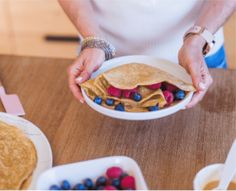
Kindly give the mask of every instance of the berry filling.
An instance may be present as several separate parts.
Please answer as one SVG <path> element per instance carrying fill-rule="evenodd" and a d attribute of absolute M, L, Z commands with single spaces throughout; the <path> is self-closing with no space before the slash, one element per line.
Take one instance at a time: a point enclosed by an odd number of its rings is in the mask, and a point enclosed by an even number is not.
<path fill-rule="evenodd" d="M 137 93 L 138 92 L 138 88 L 133 88 L 135 89 L 127 90 L 122 90 L 122 96 L 125 98 L 131 98 L 131 96 L 133 93 Z"/>
<path fill-rule="evenodd" d="M 155 83 L 157 84 L 147 85 L 147 86 L 149 89 L 154 90 L 160 89 L 162 85 L 162 83 Z"/>
<path fill-rule="evenodd" d="M 163 85 L 164 89 L 171 92 L 174 92 L 178 90 L 179 89 L 175 86 L 166 82 L 164 82 Z"/>
<path fill-rule="evenodd" d="M 122 94 L 122 91 L 119 89 L 112 86 L 109 86 L 107 90 L 107 91 L 110 96 L 114 96 L 115 97 L 120 98 Z"/>
<path fill-rule="evenodd" d="M 169 106 L 175 101 L 182 100 L 186 97 L 186 92 L 173 85 L 166 82 L 161 82 L 163 83 L 158 83 L 150 85 L 144 86 L 151 90 L 156 90 L 161 89 L 162 92 L 166 101 L 167 102 L 165 106 Z M 136 102 L 140 102 L 143 98 L 141 94 L 139 93 L 139 89 L 138 87 L 131 89 L 120 89 L 113 86 L 109 86 L 107 90 L 108 94 L 111 96 L 118 98 L 122 98 L 131 99 L 135 101 Z M 114 106 L 114 109 L 118 111 L 125 111 L 125 108 L 123 103 L 119 103 L 115 105 L 115 100 L 109 98 L 105 100 L 106 105 L 110 106 Z M 149 111 L 156 111 L 160 109 L 157 104 L 149 107 L 147 107 L 148 112 Z M 102 103 L 101 97 L 97 97 L 94 101 L 98 104 Z"/>

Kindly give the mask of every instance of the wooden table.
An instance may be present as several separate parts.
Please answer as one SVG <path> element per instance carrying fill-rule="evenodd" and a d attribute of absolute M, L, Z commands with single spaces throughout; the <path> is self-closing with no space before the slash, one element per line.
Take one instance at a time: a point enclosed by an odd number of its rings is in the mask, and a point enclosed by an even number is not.
<path fill-rule="evenodd" d="M 39 126 L 46 135 L 52 147 L 54 159 L 54 165 L 57 165 L 108 156 L 115 155 L 126 155 L 135 159 L 141 167 L 145 178 L 150 189 L 192 189 L 192 184 L 195 174 L 203 167 L 209 164 L 214 163 L 223 162 L 230 147 L 236 135 L 236 71 L 230 70 L 210 70 L 213 76 L 215 81 L 205 98 L 201 103 L 193 109 L 179 112 L 176 114 L 162 119 L 142 122 L 123 121 L 106 117 L 92 110 L 85 104 L 81 104 L 74 99 L 68 88 L 66 69 L 73 60 L 21 57 L 16 57 L 0 56 L 0 76 L 8 92 L 18 94 L 24 106 L 26 113 L 25 118 Z"/>

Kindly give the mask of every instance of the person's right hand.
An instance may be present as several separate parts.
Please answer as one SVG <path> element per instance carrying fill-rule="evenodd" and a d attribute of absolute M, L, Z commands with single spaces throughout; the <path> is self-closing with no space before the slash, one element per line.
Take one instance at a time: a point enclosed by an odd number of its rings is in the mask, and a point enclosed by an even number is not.
<path fill-rule="evenodd" d="M 84 101 L 84 99 L 82 95 L 81 90 L 79 85 L 89 79 L 92 73 L 98 69 L 102 64 L 105 60 L 105 54 L 103 50 L 96 48 L 87 48 L 82 51 L 79 56 L 72 65 L 68 68 L 69 82 L 69 87 L 73 94 L 75 98 L 79 100 L 82 104 Z"/>

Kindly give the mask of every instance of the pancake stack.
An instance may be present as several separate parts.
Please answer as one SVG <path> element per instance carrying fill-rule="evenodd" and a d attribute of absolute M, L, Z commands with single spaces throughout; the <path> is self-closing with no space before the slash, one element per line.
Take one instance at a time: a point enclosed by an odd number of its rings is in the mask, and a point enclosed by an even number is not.
<path fill-rule="evenodd" d="M 36 168 L 37 160 L 37 155 L 35 147 L 31 140 L 25 136 L 25 135 L 21 130 L 16 127 L 10 125 L 0 121 L 0 190 L 11 189 L 26 189 L 30 185 L 34 169 Z"/>

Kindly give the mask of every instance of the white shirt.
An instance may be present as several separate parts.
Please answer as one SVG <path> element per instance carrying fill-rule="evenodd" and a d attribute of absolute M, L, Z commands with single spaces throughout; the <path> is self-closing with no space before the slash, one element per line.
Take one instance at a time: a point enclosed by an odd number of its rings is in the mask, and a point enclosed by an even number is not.
<path fill-rule="evenodd" d="M 140 54 L 145 55 L 150 55 L 170 60 L 178 63 L 178 52 L 182 45 L 185 32 L 194 24 L 201 10 L 203 0 L 90 0 L 96 16 L 97 22 L 99 24 L 104 37 L 105 38 L 116 47 L 117 56 L 130 55 L 136 55 Z M 223 33 L 223 29 L 220 29 L 216 34 L 216 44 L 209 54 L 210 55 L 216 52 L 222 45 L 224 40 Z"/>

